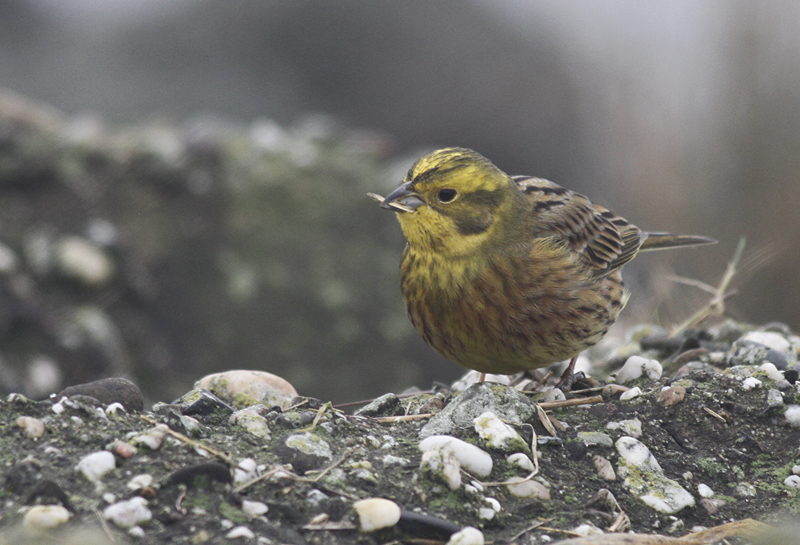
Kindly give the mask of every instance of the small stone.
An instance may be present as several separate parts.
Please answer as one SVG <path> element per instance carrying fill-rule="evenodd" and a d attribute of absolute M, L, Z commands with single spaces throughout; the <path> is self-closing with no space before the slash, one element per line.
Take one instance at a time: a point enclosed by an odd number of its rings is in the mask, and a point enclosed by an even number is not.
<path fill-rule="evenodd" d="M 752 484 L 744 482 L 740 482 L 734 487 L 733 494 L 734 496 L 741 499 L 752 498 L 757 497 L 757 490 Z"/>
<path fill-rule="evenodd" d="M 484 412 L 474 420 L 474 429 L 490 448 L 514 452 L 527 451 L 528 447 L 516 430 L 501 420 L 492 412 Z"/>
<path fill-rule="evenodd" d="M 354 413 L 355 416 L 383 417 L 392 416 L 396 416 L 404 414 L 404 410 L 400 399 L 394 393 L 387 393 L 377 398 Z"/>
<path fill-rule="evenodd" d="M 124 441 L 118 441 L 114 446 L 113 451 L 122 458 L 129 458 L 136 454 L 137 449 L 129 443 Z"/>
<path fill-rule="evenodd" d="M 784 335 L 776 332 L 766 331 L 752 331 L 743 336 L 741 340 L 759 344 L 787 355 L 791 349 L 791 345 Z"/>
<path fill-rule="evenodd" d="M 642 394 L 642 389 L 638 387 L 634 387 L 624 392 L 620 396 L 620 401 L 627 401 L 636 398 Z"/>
<path fill-rule="evenodd" d="M 262 515 L 266 514 L 268 511 L 268 507 L 266 503 L 255 501 L 243 500 L 242 505 L 242 511 L 246 514 L 251 518 L 255 518 Z"/>
<path fill-rule="evenodd" d="M 27 528 L 45 530 L 54 528 L 68 521 L 72 514 L 64 507 L 59 505 L 36 505 L 27 510 L 23 519 L 23 526 Z"/>
<path fill-rule="evenodd" d="M 68 236 L 59 241 L 55 249 L 56 261 L 60 271 L 63 275 L 79 281 L 85 285 L 92 287 L 101 287 L 109 282 L 114 272 L 115 266 L 114 262 L 102 248 L 83 238 L 75 236 Z"/>
<path fill-rule="evenodd" d="M 536 418 L 536 409 L 534 403 L 523 394 L 512 388 L 486 382 L 473 384 L 465 391 L 452 399 L 444 408 L 430 419 L 420 432 L 421 439 L 436 435 L 451 435 L 464 428 L 473 426 L 475 418 L 488 411 L 493 413 L 502 420 L 513 424 L 531 421 Z"/>
<path fill-rule="evenodd" d="M 621 384 L 641 378 L 642 376 L 654 380 L 660 379 L 663 371 L 661 364 L 657 361 L 644 358 L 640 356 L 631 356 L 617 373 L 616 378 L 616 383 Z"/>
<path fill-rule="evenodd" d="M 442 482 L 447 485 L 450 490 L 457 490 L 461 485 L 461 465 L 449 446 L 445 444 L 437 444 L 422 453 L 420 465 L 420 470 L 424 476 L 435 481 Z"/>
<path fill-rule="evenodd" d="M 269 407 L 276 406 L 286 409 L 290 407 L 292 400 L 298 395 L 296 390 L 289 382 L 278 376 L 264 371 L 240 370 L 235 370 L 206 376 L 195 383 L 194 388 L 207 390 L 238 409 L 257 404 L 263 404 Z"/>
<path fill-rule="evenodd" d="M 585 537 L 605 534 L 602 530 L 591 524 L 585 523 L 574 528 L 571 532 L 578 536 Z"/>
<path fill-rule="evenodd" d="M 592 459 L 594 465 L 597 471 L 598 476 L 603 479 L 609 481 L 616 481 L 616 474 L 610 461 L 604 457 L 599 455 L 594 455 Z"/>
<path fill-rule="evenodd" d="M 17 418 L 16 424 L 23 430 L 26 437 L 30 439 L 36 439 L 40 437 L 44 434 L 45 428 L 44 423 L 39 419 L 27 416 L 21 416 Z"/>
<path fill-rule="evenodd" d="M 769 408 L 778 408 L 782 407 L 784 403 L 783 396 L 779 390 L 773 389 L 769 389 L 767 392 L 767 397 L 766 401 Z"/>
<path fill-rule="evenodd" d="M 485 541 L 483 533 L 479 530 L 473 527 L 465 527 L 465 528 L 456 533 L 451 536 L 446 545 L 484 545 Z"/>
<path fill-rule="evenodd" d="M 304 432 L 302 433 L 289 433 L 279 439 L 275 451 L 284 463 L 291 463 L 296 472 L 302 475 L 310 470 L 319 469 L 333 458 L 333 454 L 330 445 L 318 435 L 312 432 Z"/>
<path fill-rule="evenodd" d="M 494 498 L 490 497 L 483 498 L 489 506 L 479 508 L 478 513 L 480 518 L 484 520 L 492 520 L 495 516 L 495 515 L 501 511 L 501 506 L 498 500 Z"/>
<path fill-rule="evenodd" d="M 230 415 L 234 413 L 236 409 L 209 391 L 204 389 L 193 389 L 171 404 L 178 406 L 182 414 L 187 415 L 201 415 L 205 416 L 218 415 Z M 153 406 L 153 412 L 161 413 L 170 410 L 169 405 L 164 404 L 163 409 L 157 404 Z"/>
<path fill-rule="evenodd" d="M 794 465 L 792 468 L 792 473 L 796 475 L 800 475 L 800 465 Z"/>
<path fill-rule="evenodd" d="M 527 471 L 532 472 L 534 469 L 534 465 L 530 457 L 523 453 L 515 453 L 507 457 L 507 462 L 512 465 L 515 465 Z"/>
<path fill-rule="evenodd" d="M 577 436 L 577 440 L 583 442 L 586 447 L 598 446 L 605 447 L 613 447 L 613 442 L 611 437 L 606 434 L 598 432 L 578 432 Z"/>
<path fill-rule="evenodd" d="M 721 506 L 725 505 L 725 501 L 715 499 L 707 498 L 702 498 L 699 503 L 706 511 L 709 515 L 713 515 L 717 514 Z"/>
<path fill-rule="evenodd" d="M 800 488 L 800 476 L 796 475 L 790 475 L 783 481 L 785 485 L 791 488 Z"/>
<path fill-rule="evenodd" d="M 506 486 L 509 492 L 516 497 L 525 498 L 532 498 L 539 499 L 543 501 L 550 501 L 550 491 L 542 484 L 532 479 L 527 481 L 519 477 L 510 477 Z"/>
<path fill-rule="evenodd" d="M 543 392 L 543 395 L 541 399 L 542 402 L 547 402 L 562 401 L 566 400 L 566 396 L 562 390 L 558 388 L 549 388 Z"/>
<path fill-rule="evenodd" d="M 264 407 L 262 404 L 239 410 L 232 414 L 228 421 L 231 426 L 237 425 L 241 426 L 244 430 L 253 435 L 262 439 L 268 440 L 270 437 L 270 430 L 266 418 L 260 414 L 256 407 Z"/>
<path fill-rule="evenodd" d="M 132 382 L 126 379 L 118 377 L 111 378 L 103 379 L 88 383 L 67 387 L 56 395 L 57 400 L 63 397 L 71 397 L 75 395 L 84 395 L 92 397 L 98 400 L 105 405 L 109 405 L 115 402 L 121 403 L 128 412 L 139 412 L 143 410 L 143 396 L 141 390 Z"/>
<path fill-rule="evenodd" d="M 673 386 L 660 391 L 656 398 L 657 402 L 658 402 L 665 406 L 673 406 L 683 401 L 686 394 L 685 388 L 678 386 Z"/>
<path fill-rule="evenodd" d="M 420 450 L 424 452 L 438 445 L 447 445 L 449 449 L 453 454 L 460 464 L 466 470 L 481 477 L 487 477 L 491 472 L 493 466 L 491 456 L 487 453 L 479 448 L 454 437 L 450 436 L 430 436 L 422 441 L 419 445 Z"/>
<path fill-rule="evenodd" d="M 153 483 L 153 476 L 149 474 L 138 474 L 132 478 L 127 484 L 127 488 L 134 491 L 143 489 L 149 486 Z"/>
<path fill-rule="evenodd" d="M 147 506 L 148 502 L 145 498 L 137 496 L 128 500 L 121 501 L 107 507 L 103 512 L 103 516 L 106 520 L 110 520 L 122 528 L 130 528 L 144 522 L 148 521 L 152 518 L 152 514 Z"/>
<path fill-rule="evenodd" d="M 115 456 L 110 452 L 106 451 L 99 451 L 88 455 L 81 459 L 74 469 L 79 471 L 90 481 L 94 483 L 99 482 L 103 475 L 116 468 Z"/>
<path fill-rule="evenodd" d="M 400 519 L 401 511 L 399 506 L 393 501 L 381 498 L 371 498 L 357 501 L 352 505 L 359 518 L 359 525 L 362 531 L 370 532 L 394 526 Z"/>
<path fill-rule="evenodd" d="M 712 498 L 715 494 L 713 490 L 708 486 L 702 483 L 697 486 L 699 496 L 706 498 Z"/>
<path fill-rule="evenodd" d="M 233 472 L 233 480 L 235 485 L 240 485 L 251 481 L 257 478 L 259 475 L 257 462 L 251 458 L 245 458 L 239 461 Z"/>
<path fill-rule="evenodd" d="M 784 416 L 787 421 L 791 426 L 796 427 L 800 427 L 800 406 L 796 405 L 789 405 L 785 411 Z"/>
<path fill-rule="evenodd" d="M 675 481 L 666 477 L 657 461 L 644 444 L 630 436 L 624 436 L 616 441 L 617 450 L 620 455 L 618 473 L 625 479 L 624 484 L 641 500 L 655 510 L 667 514 L 674 514 L 686 507 L 695 505 L 694 497 Z"/>
<path fill-rule="evenodd" d="M 132 446 L 144 446 L 152 450 L 156 450 L 160 448 L 169 430 L 168 426 L 164 424 L 158 424 L 149 430 L 134 437 L 129 441 Z"/>
<path fill-rule="evenodd" d="M 616 422 L 608 422 L 605 427 L 610 430 L 619 430 L 623 435 L 627 435 L 639 439 L 642 435 L 642 422 L 638 419 L 629 419 Z"/>
<path fill-rule="evenodd" d="M 776 382 L 785 380 L 784 373 L 777 368 L 772 362 L 768 362 L 761 365 L 760 369 L 766 373 L 768 378 Z"/>
<path fill-rule="evenodd" d="M 761 381 L 754 377 L 749 377 L 742 382 L 742 386 L 745 391 L 748 391 L 760 387 L 762 383 Z"/>
<path fill-rule="evenodd" d="M 233 528 L 224 535 L 228 539 L 232 539 L 243 538 L 249 540 L 256 538 L 254 532 L 245 526 L 238 526 Z"/>

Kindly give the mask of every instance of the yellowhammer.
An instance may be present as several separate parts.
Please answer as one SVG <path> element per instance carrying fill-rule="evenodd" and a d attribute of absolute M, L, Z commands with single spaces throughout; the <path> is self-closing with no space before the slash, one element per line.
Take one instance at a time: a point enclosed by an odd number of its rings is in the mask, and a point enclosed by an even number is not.
<path fill-rule="evenodd" d="M 559 384 L 569 388 L 578 353 L 600 341 L 614 322 L 623 305 L 623 283 L 619 269 L 640 251 L 716 242 L 708 237 L 644 232 L 621 217 L 580 195 L 541 178 L 507 175 L 480 154 L 465 148 L 448 148 L 433 152 L 415 163 L 400 186 L 382 201 L 381 207 L 395 210 L 408 243 L 401 259 L 401 289 L 412 324 L 427 343 L 446 358 L 481 373 L 508 374 L 572 359 Z"/>

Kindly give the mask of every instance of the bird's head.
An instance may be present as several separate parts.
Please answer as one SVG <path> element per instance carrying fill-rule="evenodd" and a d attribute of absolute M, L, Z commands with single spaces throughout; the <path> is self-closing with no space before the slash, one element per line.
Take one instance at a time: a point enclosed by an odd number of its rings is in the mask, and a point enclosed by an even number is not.
<path fill-rule="evenodd" d="M 481 155 L 471 150 L 463 148 L 446 148 L 431 153 L 417 161 L 408 172 L 402 184 L 382 201 L 381 207 L 395 210 L 404 233 L 411 246 L 454 255 L 467 254 L 501 231 L 497 224 L 509 224 L 505 220 L 498 222 L 498 218 L 509 216 L 514 206 L 522 204 L 522 197 L 510 177 Z"/>

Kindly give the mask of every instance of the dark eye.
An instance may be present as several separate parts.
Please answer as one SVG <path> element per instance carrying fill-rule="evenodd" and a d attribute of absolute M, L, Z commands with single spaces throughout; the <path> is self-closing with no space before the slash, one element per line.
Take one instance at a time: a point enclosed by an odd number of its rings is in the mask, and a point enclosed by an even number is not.
<path fill-rule="evenodd" d="M 438 194 L 438 200 L 443 203 L 446 203 L 451 201 L 455 198 L 457 194 L 456 190 L 452 189 L 441 189 Z"/>

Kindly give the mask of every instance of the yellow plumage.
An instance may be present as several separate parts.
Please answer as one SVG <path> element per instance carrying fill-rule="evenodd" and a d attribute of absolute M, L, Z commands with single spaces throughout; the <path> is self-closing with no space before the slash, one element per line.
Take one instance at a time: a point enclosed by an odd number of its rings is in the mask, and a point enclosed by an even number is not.
<path fill-rule="evenodd" d="M 385 199 L 381 206 L 395 210 L 408 244 L 401 259 L 401 290 L 413 325 L 426 342 L 445 357 L 468 368 L 486 373 L 505 374 L 546 366 L 575 356 L 601 339 L 622 309 L 623 289 L 620 268 L 642 250 L 715 242 L 707 237 L 647 233 L 582 196 L 543 179 L 523 176 L 510 177 L 476 152 L 462 148 L 446 148 L 423 157 L 409 171 L 402 185 Z M 567 384 L 571 379 L 571 365 L 564 377 Z"/>

